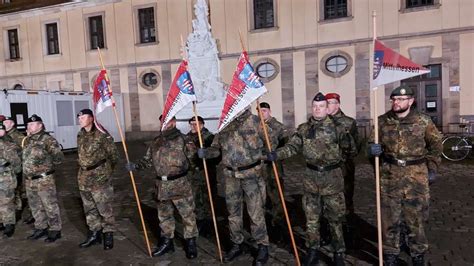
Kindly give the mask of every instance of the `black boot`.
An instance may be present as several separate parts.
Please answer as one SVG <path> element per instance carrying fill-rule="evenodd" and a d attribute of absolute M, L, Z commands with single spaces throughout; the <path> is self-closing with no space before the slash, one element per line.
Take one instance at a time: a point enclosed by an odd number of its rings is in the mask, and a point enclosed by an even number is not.
<path fill-rule="evenodd" d="M 153 257 L 158 257 L 163 255 L 167 253 L 174 252 L 174 246 L 173 239 L 167 238 L 165 238 L 165 237 L 161 239 L 160 244 L 152 253 Z"/>
<path fill-rule="evenodd" d="M 306 266 L 317 265 L 319 262 L 319 255 L 317 249 L 313 248 L 311 248 L 307 250 L 307 254 L 303 265 Z"/>
<path fill-rule="evenodd" d="M 337 266 L 343 266 L 345 265 L 344 258 L 344 254 L 342 253 L 334 253 L 333 260 L 334 258 L 334 265 Z"/>
<path fill-rule="evenodd" d="M 102 243 L 102 234 L 101 230 L 97 231 L 89 231 L 88 234 L 87 239 L 83 242 L 79 244 L 80 249 L 81 248 L 85 248 L 89 247 L 93 245 Z"/>
<path fill-rule="evenodd" d="M 26 218 L 23 220 L 24 225 L 25 224 L 31 224 L 35 222 L 35 220 L 33 216 L 30 216 Z"/>
<path fill-rule="evenodd" d="M 419 254 L 412 257 L 413 266 L 424 266 L 425 264 L 424 258 L 424 254 Z"/>
<path fill-rule="evenodd" d="M 384 254 L 384 265 L 389 266 L 397 266 L 398 264 L 398 255 L 390 254 Z"/>
<path fill-rule="evenodd" d="M 232 247 L 226 254 L 224 258 L 225 263 L 226 262 L 229 262 L 233 260 L 237 257 L 241 255 L 242 253 L 242 249 L 240 244 L 236 244 L 234 243 Z"/>
<path fill-rule="evenodd" d="M 15 225 L 11 224 L 6 224 L 5 227 L 4 231 L 4 235 L 7 237 L 11 237 L 14 233 L 15 229 Z"/>
<path fill-rule="evenodd" d="M 186 239 L 186 250 L 185 248 L 186 257 L 189 259 L 193 259 L 197 257 L 197 251 L 196 238 L 188 238 L 190 239 Z"/>
<path fill-rule="evenodd" d="M 2 224 L 4 223 L 0 223 L 0 231 L 3 231 L 5 228 L 6 227 Z"/>
<path fill-rule="evenodd" d="M 105 232 L 104 235 L 104 250 L 108 250 L 112 249 L 114 245 L 113 238 L 113 232 Z"/>
<path fill-rule="evenodd" d="M 261 244 L 259 244 L 258 247 L 258 251 L 257 256 L 255 260 L 255 266 L 265 265 L 265 264 L 268 260 L 269 255 L 268 252 L 268 246 Z"/>
<path fill-rule="evenodd" d="M 47 235 L 48 233 L 47 229 L 35 229 L 31 235 L 27 237 L 27 239 L 32 240 L 36 240 L 41 238 Z"/>
<path fill-rule="evenodd" d="M 50 243 L 54 242 L 59 239 L 61 238 L 61 231 L 50 231 L 48 232 L 48 236 L 45 240 L 45 242 Z"/>

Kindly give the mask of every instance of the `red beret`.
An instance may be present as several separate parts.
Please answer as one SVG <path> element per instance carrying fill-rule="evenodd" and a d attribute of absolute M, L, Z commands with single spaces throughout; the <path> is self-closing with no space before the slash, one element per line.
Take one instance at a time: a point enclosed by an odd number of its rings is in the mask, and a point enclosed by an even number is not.
<path fill-rule="evenodd" d="M 340 95 L 336 93 L 329 93 L 325 95 L 326 100 L 335 99 L 339 102 L 340 102 Z"/>

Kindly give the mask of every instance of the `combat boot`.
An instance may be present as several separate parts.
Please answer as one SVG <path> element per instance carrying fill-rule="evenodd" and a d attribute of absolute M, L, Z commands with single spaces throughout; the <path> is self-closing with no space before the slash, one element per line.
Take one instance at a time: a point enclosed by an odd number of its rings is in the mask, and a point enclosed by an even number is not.
<path fill-rule="evenodd" d="M 424 258 L 424 254 L 418 254 L 414 256 L 413 255 L 412 260 L 413 266 L 423 266 L 425 265 Z"/>
<path fill-rule="evenodd" d="M 11 237 L 14 233 L 15 229 L 15 225 L 11 224 L 6 224 L 5 227 L 4 231 L 4 235 L 7 237 Z"/>
<path fill-rule="evenodd" d="M 47 229 L 35 229 L 31 235 L 27 237 L 27 239 L 32 240 L 36 240 L 41 238 L 47 235 L 48 233 Z"/>
<path fill-rule="evenodd" d="M 48 236 L 45 240 L 46 243 L 50 243 L 54 242 L 59 239 L 61 238 L 61 231 L 50 231 L 48 232 Z"/>
<path fill-rule="evenodd" d="M 186 239 L 186 250 L 185 248 L 186 257 L 189 259 L 193 259 L 197 257 L 197 253 L 196 238 L 188 238 L 190 239 Z"/>
<path fill-rule="evenodd" d="M 102 243 L 102 234 L 101 230 L 97 231 L 89 231 L 88 234 L 87 239 L 83 242 L 79 244 L 80 249 L 81 248 L 85 248 L 89 247 L 93 245 Z"/>
<path fill-rule="evenodd" d="M 307 256 L 306 254 L 305 260 L 303 264 L 304 266 L 308 266 L 317 265 L 319 262 L 319 255 L 317 249 L 313 248 L 309 248 L 307 251 Z"/>
<path fill-rule="evenodd" d="M 173 239 L 163 237 L 160 242 L 161 242 L 160 245 L 152 252 L 153 257 L 158 257 L 164 255 L 164 254 L 174 252 L 174 246 Z"/>
<path fill-rule="evenodd" d="M 6 228 L 5 227 L 3 223 L 0 223 L 0 231 L 2 231 Z"/>
<path fill-rule="evenodd" d="M 334 261 L 334 265 L 337 266 L 343 266 L 345 265 L 344 258 L 344 253 L 334 253 L 333 259 Z"/>
<path fill-rule="evenodd" d="M 224 261 L 227 262 L 229 262 L 233 260 L 237 257 L 241 255 L 242 253 L 242 248 L 240 244 L 236 244 L 234 243 L 231 249 L 228 251 L 224 257 Z"/>
<path fill-rule="evenodd" d="M 259 244 L 258 247 L 258 251 L 257 256 L 255 260 L 255 266 L 265 265 L 265 264 L 268 260 L 269 256 L 268 251 L 268 246 L 261 244 Z"/>
<path fill-rule="evenodd" d="M 112 249 L 114 245 L 113 236 L 113 232 L 105 232 L 104 235 L 104 250 L 108 250 Z"/>
<path fill-rule="evenodd" d="M 389 266 L 397 266 L 398 264 L 398 255 L 390 254 L 384 254 L 384 265 Z"/>

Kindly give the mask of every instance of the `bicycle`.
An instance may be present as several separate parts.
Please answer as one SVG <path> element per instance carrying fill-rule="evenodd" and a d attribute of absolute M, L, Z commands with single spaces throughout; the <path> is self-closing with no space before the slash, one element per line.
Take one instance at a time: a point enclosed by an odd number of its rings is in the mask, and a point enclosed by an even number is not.
<path fill-rule="evenodd" d="M 462 124 L 458 126 L 465 132 L 460 136 L 450 136 L 444 139 L 442 143 L 443 145 L 443 150 L 442 154 L 447 160 L 454 161 L 460 161 L 464 159 L 468 156 L 472 149 L 472 144 L 469 138 L 469 129 L 466 124 Z"/>

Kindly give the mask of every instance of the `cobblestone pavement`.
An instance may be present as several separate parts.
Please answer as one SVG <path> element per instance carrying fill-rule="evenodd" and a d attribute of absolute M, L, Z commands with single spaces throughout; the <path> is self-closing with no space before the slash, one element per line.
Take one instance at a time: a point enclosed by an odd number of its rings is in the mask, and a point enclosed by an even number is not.
<path fill-rule="evenodd" d="M 199 252 L 198 259 L 190 261 L 185 258 L 179 224 L 178 235 L 175 240 L 176 251 L 161 258 L 151 258 L 147 256 L 146 246 L 129 175 L 120 165 L 114 174 L 114 184 L 116 193 L 114 206 L 117 222 L 117 231 L 115 235 L 115 248 L 105 252 L 100 245 L 81 250 L 76 246 L 85 238 L 87 230 L 76 180 L 77 167 L 76 162 L 77 156 L 75 152 L 66 154 L 66 161 L 57 172 L 56 180 L 63 221 L 62 239 L 52 244 L 46 244 L 42 240 L 34 241 L 26 240 L 33 227 L 19 222 L 14 236 L 9 239 L 0 239 L 0 265 L 214 265 L 219 263 L 214 237 L 198 239 Z M 431 187 L 431 205 L 430 218 L 427 228 L 430 245 L 428 259 L 431 265 L 474 265 L 474 158 L 462 163 L 443 163 L 437 182 Z M 350 220 L 357 226 L 353 238 L 346 238 L 349 248 L 346 260 L 348 265 L 369 265 L 377 263 L 377 254 L 375 220 L 375 185 L 372 167 L 361 157 L 357 165 L 355 201 L 356 215 Z M 301 206 L 301 183 L 300 178 L 303 172 L 303 163 L 299 157 L 285 162 L 285 196 L 298 247 L 303 247 L 304 239 L 304 216 Z M 156 245 L 159 234 L 155 203 L 153 199 L 154 179 L 152 171 L 135 172 L 136 182 L 152 248 Z M 271 257 L 268 265 L 290 265 L 295 263 L 285 230 L 269 227 L 271 246 Z M 221 185 L 218 181 L 218 191 L 215 202 L 221 243 L 224 251 L 229 245 L 225 205 L 222 195 Z M 249 265 L 253 260 L 252 255 L 255 251 L 255 245 L 249 236 L 246 242 L 247 253 L 229 265 Z M 134 161 L 144 154 L 146 147 L 143 143 L 129 143 L 130 156 Z M 322 265 L 330 264 L 330 247 L 323 247 Z M 305 254 L 300 248 L 300 258 Z M 407 260 L 407 255 L 403 254 L 402 259 Z"/>

